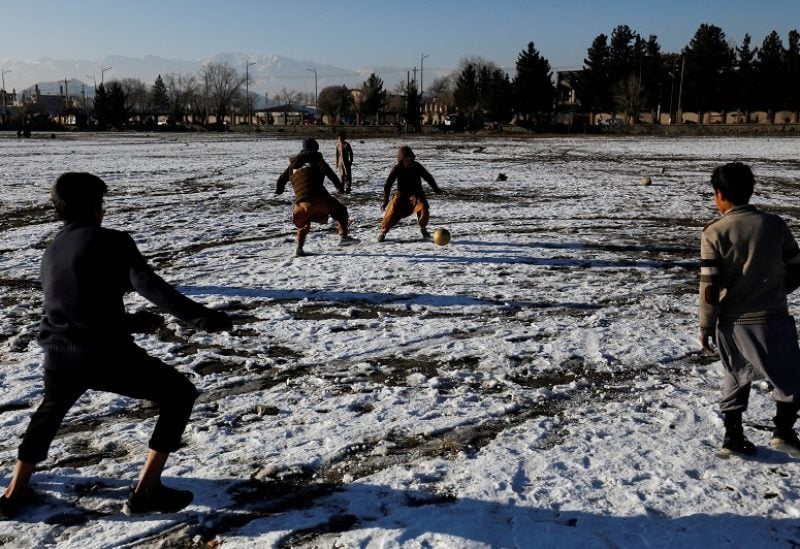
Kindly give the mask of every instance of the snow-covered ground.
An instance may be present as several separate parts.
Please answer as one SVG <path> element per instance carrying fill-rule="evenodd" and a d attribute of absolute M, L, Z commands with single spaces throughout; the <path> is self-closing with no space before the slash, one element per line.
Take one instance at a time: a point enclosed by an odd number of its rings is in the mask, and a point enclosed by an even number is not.
<path fill-rule="evenodd" d="M 768 447 L 773 409 L 765 384 L 757 385 L 745 418 L 748 436 L 760 447 L 755 458 L 719 459 L 722 425 L 717 409 L 719 363 L 698 353 L 696 311 L 700 230 L 715 214 L 708 179 L 714 167 L 736 159 L 752 164 L 759 183 L 754 203 L 785 216 L 800 237 L 800 140 L 789 138 L 623 138 L 475 139 L 429 138 L 355 139 L 354 194 L 344 197 L 358 245 L 340 249 L 333 226 L 315 225 L 305 248 L 314 255 L 293 259 L 292 192 L 275 197 L 273 184 L 300 141 L 238 136 L 122 134 L 29 139 L 0 136 L 0 477 L 9 478 L 19 439 L 41 394 L 40 352 L 34 340 L 42 307 L 37 272 L 42 250 L 57 227 L 48 203 L 49 186 L 63 171 L 91 171 L 108 182 L 106 226 L 129 231 L 159 273 L 193 298 L 232 314 L 236 326 L 230 334 L 204 334 L 171 320 L 156 336 L 141 336 L 138 343 L 189 376 L 201 392 L 181 449 L 169 461 L 165 482 L 195 492 L 195 502 L 182 513 L 131 518 L 119 511 L 142 463 L 157 411 L 147 405 L 110 394 L 87 393 L 74 408 L 33 481 L 41 502 L 14 521 L 0 523 L 0 545 L 11 547 L 211 546 L 236 547 L 787 547 L 800 545 L 800 463 Z M 411 217 L 376 243 L 382 187 L 399 145 L 409 143 L 446 193 L 431 196 L 431 228 L 448 227 L 454 239 L 444 248 L 422 240 Z M 129 309 L 154 308 L 138 296 L 130 296 Z M 319 142 L 332 163 L 333 139 Z M 800 296 L 794 295 L 790 306 L 797 315 Z"/>

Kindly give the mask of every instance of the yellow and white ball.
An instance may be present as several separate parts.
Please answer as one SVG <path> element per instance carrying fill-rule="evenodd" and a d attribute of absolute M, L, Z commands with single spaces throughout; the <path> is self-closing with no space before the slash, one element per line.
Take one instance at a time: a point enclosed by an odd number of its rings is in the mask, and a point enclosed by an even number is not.
<path fill-rule="evenodd" d="M 432 238 L 434 243 L 441 246 L 448 244 L 451 238 L 450 232 L 446 229 L 442 228 L 437 228 L 433 233 Z"/>

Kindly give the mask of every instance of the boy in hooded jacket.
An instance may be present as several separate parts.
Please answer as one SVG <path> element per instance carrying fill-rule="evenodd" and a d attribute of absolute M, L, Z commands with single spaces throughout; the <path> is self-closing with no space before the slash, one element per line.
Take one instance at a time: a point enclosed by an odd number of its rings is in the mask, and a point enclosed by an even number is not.
<path fill-rule="evenodd" d="M 422 237 L 427 240 L 431 237 L 427 229 L 429 218 L 429 205 L 422 184 L 423 178 L 438 195 L 442 193 L 433 177 L 421 164 L 416 161 L 416 157 L 410 146 L 402 146 L 398 149 L 397 158 L 397 163 L 390 172 L 385 182 L 381 210 L 385 211 L 380 227 L 378 241 L 383 242 L 388 231 L 398 224 L 400 220 L 411 215 L 416 214 Z M 397 189 L 390 201 L 391 190 L 395 179 L 397 183 Z"/>
<path fill-rule="evenodd" d="M 278 178 L 275 192 L 278 196 L 285 191 L 286 183 L 291 181 L 295 196 L 292 218 L 293 223 L 297 227 L 295 256 L 305 256 L 304 244 L 311 227 L 311 222 L 327 223 L 330 216 L 336 221 L 341 245 L 351 244 L 356 241 L 348 234 L 349 217 L 347 208 L 332 196 L 323 184 L 326 175 L 334 184 L 339 194 L 345 190 L 338 177 L 321 155 L 317 141 L 312 138 L 305 138 L 301 152 L 290 158 L 288 167 Z"/>

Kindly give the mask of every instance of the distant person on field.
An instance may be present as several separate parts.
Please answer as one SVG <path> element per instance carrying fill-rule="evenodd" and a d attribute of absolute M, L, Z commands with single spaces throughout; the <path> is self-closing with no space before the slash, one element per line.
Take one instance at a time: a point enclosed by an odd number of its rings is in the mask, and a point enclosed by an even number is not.
<path fill-rule="evenodd" d="M 352 174 L 353 152 L 351 145 L 346 140 L 346 133 L 342 130 L 338 136 L 336 147 L 336 164 L 340 179 L 347 194 L 351 193 L 352 183 Z"/>
<path fill-rule="evenodd" d="M 124 510 L 128 514 L 178 511 L 192 502 L 191 491 L 168 488 L 161 484 L 161 474 L 169 454 L 178 449 L 196 397 L 196 388 L 186 377 L 160 360 L 150 356 L 134 343 L 131 333 L 155 331 L 163 320 L 159 315 L 142 311 L 132 314 L 126 312 L 122 296 L 133 289 L 161 308 L 199 329 L 210 331 L 230 330 L 231 322 L 224 313 L 210 309 L 186 297 L 153 272 L 128 233 L 100 227 L 104 216 L 103 197 L 108 187 L 99 177 L 86 173 L 63 173 L 53 186 L 51 194 L 55 208 L 64 224 L 44 253 L 41 264 L 41 278 L 44 302 L 38 342 L 44 350 L 44 399 L 32 417 L 22 440 L 12 478 L 4 495 L 0 497 L 0 515 L 7 518 L 15 516 L 22 506 L 33 501 L 28 484 L 36 464 L 44 460 L 65 415 L 74 403 L 89 389 L 110 392 L 155 403 L 161 411 L 149 442 L 150 450 L 137 484 L 132 488 Z"/>
<path fill-rule="evenodd" d="M 311 227 L 311 222 L 327 223 L 330 215 L 337 223 L 341 246 L 356 242 L 348 233 L 349 218 L 347 208 L 332 196 L 323 185 L 326 176 L 333 182 L 338 192 L 343 194 L 344 188 L 340 180 L 319 152 L 319 145 L 314 138 L 306 138 L 303 142 L 301 151 L 289 159 L 289 165 L 277 180 L 276 194 L 282 194 L 285 190 L 286 183 L 291 181 L 295 196 L 292 220 L 297 229 L 295 256 L 305 256 L 304 244 Z"/>
<path fill-rule="evenodd" d="M 755 453 L 755 446 L 743 435 L 742 414 L 747 409 L 751 382 L 765 378 L 772 387 L 772 397 L 776 402 L 772 446 L 800 457 L 800 441 L 793 428 L 800 405 L 800 350 L 794 317 L 788 313 L 787 294 L 800 287 L 800 248 L 785 222 L 778 216 L 764 212 L 749 203 L 754 187 L 754 177 L 749 167 L 741 163 L 730 163 L 715 169 L 711 178 L 716 206 L 722 216 L 704 228 L 701 241 L 700 318 L 700 341 L 704 350 L 711 352 L 717 347 L 724 370 L 720 408 L 724 418 L 725 431 L 723 452 Z"/>
<path fill-rule="evenodd" d="M 380 227 L 378 242 L 384 241 L 387 232 L 395 226 L 404 218 L 416 213 L 422 237 L 426 239 L 430 238 L 430 234 L 427 229 L 429 218 L 429 205 L 421 183 L 423 179 L 430 185 L 434 192 L 438 194 L 442 192 L 437 185 L 433 177 L 420 163 L 416 162 L 415 155 L 410 147 L 402 146 L 398 149 L 397 158 L 398 162 L 390 172 L 385 182 L 381 209 L 385 212 Z M 397 189 L 390 199 L 391 189 L 396 179 Z"/>

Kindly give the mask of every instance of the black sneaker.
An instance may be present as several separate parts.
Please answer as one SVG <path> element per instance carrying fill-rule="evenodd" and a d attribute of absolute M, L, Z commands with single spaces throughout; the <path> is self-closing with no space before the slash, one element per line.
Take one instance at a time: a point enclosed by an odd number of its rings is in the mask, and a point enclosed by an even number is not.
<path fill-rule="evenodd" d="M 339 245 L 341 246 L 345 246 L 355 244 L 359 242 L 359 240 L 349 235 L 341 235 Z"/>
<path fill-rule="evenodd" d="M 384 232 L 380 232 L 377 238 L 377 242 L 384 242 L 386 235 Z"/>
<path fill-rule="evenodd" d="M 756 452 L 756 446 L 751 442 L 741 433 L 735 434 L 730 434 L 726 433 L 724 439 L 721 453 L 727 455 L 735 454 L 750 455 L 754 455 Z"/>
<path fill-rule="evenodd" d="M 27 488 L 24 494 L 21 496 L 10 499 L 4 495 L 0 496 L 0 520 L 4 520 L 11 519 L 17 516 L 22 508 L 33 503 L 36 498 L 35 494 L 32 489 Z"/>
<path fill-rule="evenodd" d="M 174 513 L 183 509 L 193 501 L 193 492 L 186 490 L 181 490 L 169 488 L 160 484 L 148 495 L 136 494 L 132 486 L 128 499 L 123 507 L 123 513 L 127 515 L 135 515 L 153 513 Z"/>
<path fill-rule="evenodd" d="M 796 432 L 791 429 L 787 431 L 774 431 L 771 441 L 771 446 L 778 450 L 786 453 L 793 457 L 800 457 L 800 440 Z"/>
<path fill-rule="evenodd" d="M 424 228 L 421 229 L 421 234 L 423 239 L 431 239 L 431 235 L 429 231 L 428 231 Z"/>

